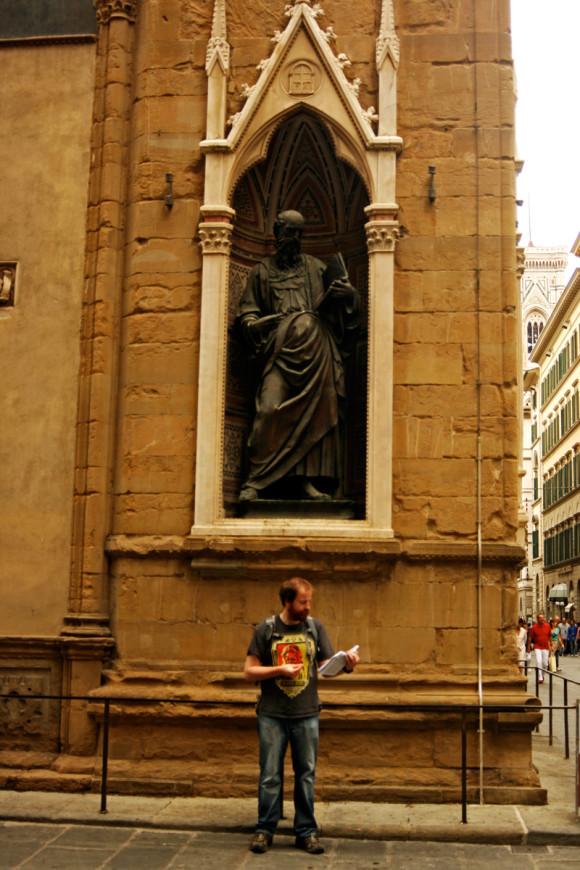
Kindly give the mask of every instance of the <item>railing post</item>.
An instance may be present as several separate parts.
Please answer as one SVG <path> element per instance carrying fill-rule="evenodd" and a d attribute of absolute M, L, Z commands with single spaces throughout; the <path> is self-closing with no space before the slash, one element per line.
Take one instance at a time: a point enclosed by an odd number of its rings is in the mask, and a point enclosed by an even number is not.
<path fill-rule="evenodd" d="M 578 808 L 580 805 L 580 699 L 576 698 L 576 703 L 576 818 L 578 818 Z"/>
<path fill-rule="evenodd" d="M 569 759 L 569 733 L 568 710 L 568 682 L 566 678 L 564 678 L 564 725 L 565 754 L 565 759 Z"/>
<path fill-rule="evenodd" d="M 462 707 L 461 738 L 462 772 L 461 770 L 462 786 L 462 823 L 467 823 L 467 786 L 466 782 L 467 778 L 466 768 L 467 764 L 466 715 L 465 707 Z"/>
<path fill-rule="evenodd" d="M 101 788 L 101 802 L 100 813 L 107 813 L 107 783 L 108 765 L 109 731 L 109 724 L 110 702 L 110 698 L 104 698 L 103 736 L 102 773 Z"/>
<path fill-rule="evenodd" d="M 549 671 L 549 745 L 552 746 L 553 744 L 553 714 L 552 710 L 553 698 L 553 675 L 552 671 Z"/>

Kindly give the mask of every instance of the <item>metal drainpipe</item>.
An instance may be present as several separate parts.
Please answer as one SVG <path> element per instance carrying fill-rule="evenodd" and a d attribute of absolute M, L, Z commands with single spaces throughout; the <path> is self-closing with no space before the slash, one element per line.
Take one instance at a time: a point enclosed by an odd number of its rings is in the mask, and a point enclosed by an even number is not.
<path fill-rule="evenodd" d="M 476 461 L 477 469 L 476 521 L 477 531 L 477 678 L 479 713 L 479 789 L 480 805 L 484 805 L 483 777 L 484 771 L 483 740 L 483 692 L 482 659 L 483 650 L 482 637 L 482 466 L 481 401 L 481 347 L 480 324 L 480 216 L 479 189 L 479 134 L 477 52 L 477 28 L 476 5 L 477 0 L 473 0 L 474 52 L 473 62 L 474 66 L 474 123 L 475 145 L 476 189 L 476 310 L 477 332 L 477 457 Z"/>

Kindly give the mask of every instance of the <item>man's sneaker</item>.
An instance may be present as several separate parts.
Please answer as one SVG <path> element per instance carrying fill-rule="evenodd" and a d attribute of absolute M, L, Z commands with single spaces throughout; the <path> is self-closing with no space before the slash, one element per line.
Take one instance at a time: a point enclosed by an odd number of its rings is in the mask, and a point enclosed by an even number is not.
<path fill-rule="evenodd" d="M 305 837 L 296 837 L 296 846 L 311 854 L 320 854 L 324 852 L 324 848 L 320 842 L 318 835 L 313 834 Z"/>
<path fill-rule="evenodd" d="M 250 850 L 255 853 L 265 853 L 270 847 L 272 843 L 272 836 L 262 832 L 258 832 L 254 834 L 250 847 Z"/>

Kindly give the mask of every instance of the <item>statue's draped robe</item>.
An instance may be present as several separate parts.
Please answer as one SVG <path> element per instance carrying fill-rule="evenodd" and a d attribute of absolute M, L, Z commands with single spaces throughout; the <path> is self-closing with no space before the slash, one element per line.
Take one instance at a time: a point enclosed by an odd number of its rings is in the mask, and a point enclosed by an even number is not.
<path fill-rule="evenodd" d="M 348 302 L 325 295 L 323 281 L 324 263 L 308 255 L 301 255 L 295 266 L 281 272 L 275 257 L 266 258 L 252 270 L 239 306 L 237 320 L 246 340 L 264 365 L 256 394 L 255 417 L 248 443 L 249 455 L 249 474 L 245 484 L 260 490 L 289 475 L 339 479 L 341 475 L 341 458 L 339 420 L 344 412 L 345 382 L 341 349 L 350 332 L 359 327 L 360 307 L 358 293 Z M 253 337 L 248 327 L 249 323 L 278 312 L 286 316 L 260 340 Z"/>

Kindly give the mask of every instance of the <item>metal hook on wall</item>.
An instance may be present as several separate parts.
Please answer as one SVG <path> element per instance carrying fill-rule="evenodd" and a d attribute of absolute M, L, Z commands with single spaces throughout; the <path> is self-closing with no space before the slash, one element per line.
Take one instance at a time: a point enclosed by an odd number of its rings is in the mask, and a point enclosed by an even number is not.
<path fill-rule="evenodd" d="M 165 179 L 168 186 L 168 191 L 165 196 L 164 199 L 166 207 L 170 209 L 173 205 L 173 177 L 172 173 L 166 173 Z"/>
<path fill-rule="evenodd" d="M 428 193 L 430 203 L 435 200 L 437 195 L 434 185 L 434 177 L 436 170 L 435 166 L 429 165 L 428 169 L 430 176 L 430 187 Z"/>

